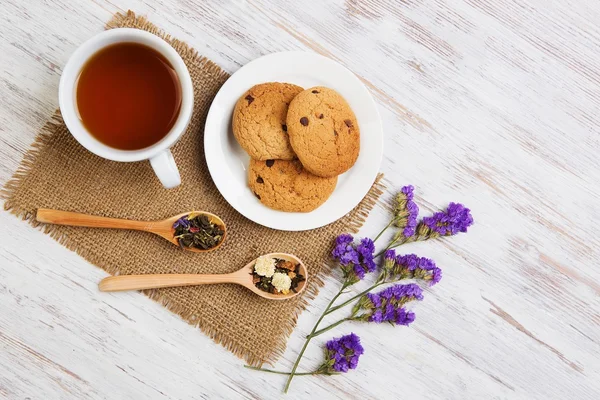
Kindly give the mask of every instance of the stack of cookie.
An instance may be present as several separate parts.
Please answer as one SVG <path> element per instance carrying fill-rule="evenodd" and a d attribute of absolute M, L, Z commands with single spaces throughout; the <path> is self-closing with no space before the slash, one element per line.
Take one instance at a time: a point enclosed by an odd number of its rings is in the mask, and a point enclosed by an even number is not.
<path fill-rule="evenodd" d="M 314 87 L 306 90 L 294 84 L 271 82 L 254 86 L 241 96 L 235 107 L 232 126 L 234 134 L 239 144 L 251 157 L 248 173 L 248 185 L 261 202 L 270 208 L 290 212 L 310 212 L 324 203 L 334 191 L 338 176 L 352 167 L 358 157 L 360 146 L 360 132 L 355 115 L 343 97 L 333 90 L 325 87 Z"/>

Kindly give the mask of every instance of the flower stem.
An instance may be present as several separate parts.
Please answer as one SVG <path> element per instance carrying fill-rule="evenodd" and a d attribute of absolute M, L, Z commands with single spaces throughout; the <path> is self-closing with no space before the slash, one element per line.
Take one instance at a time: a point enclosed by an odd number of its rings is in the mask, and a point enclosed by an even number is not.
<path fill-rule="evenodd" d="M 409 237 L 402 240 L 398 242 L 394 241 L 390 243 L 389 247 L 385 250 L 398 247 L 404 244 L 409 243 L 420 241 L 424 241 L 430 239 L 430 235 L 416 235 Z"/>
<path fill-rule="evenodd" d="M 373 242 L 376 242 L 380 237 L 395 221 L 395 219 L 391 219 L 391 220 L 380 232 L 373 240 Z"/>
<path fill-rule="evenodd" d="M 308 338 L 312 338 L 320 335 L 341 324 L 346 321 L 352 320 L 352 317 L 348 317 L 340 320 L 328 326 L 313 333 L 306 337 Z"/>
<path fill-rule="evenodd" d="M 413 235 L 415 236 L 406 237 L 402 236 L 395 239 L 390 242 L 387 247 L 373 257 L 375 258 L 379 257 L 384 254 L 387 250 L 398 247 L 399 246 L 404 244 L 422 240 L 426 240 L 430 237 L 419 236 Z"/>
<path fill-rule="evenodd" d="M 342 293 L 349 285 L 346 281 L 344 283 L 338 293 L 333 297 L 320 317 L 315 324 L 311 332 L 307 338 L 295 362 L 287 380 L 284 390 L 284 393 L 287 393 L 293 378 L 296 373 L 298 366 L 309 343 L 312 338 L 310 335 L 314 334 L 324 317 L 325 317 L 326 313 L 333 304 Z"/>
<path fill-rule="evenodd" d="M 289 372 L 277 371 L 258 367 L 248 366 L 250 365 L 245 365 L 244 367 L 249 369 L 266 372 L 276 374 L 286 375 L 290 375 L 290 373 Z M 299 373 L 295 373 L 294 375 L 298 376 L 315 375 L 320 373 L 317 369 L 316 371 Z"/>
<path fill-rule="evenodd" d="M 388 250 L 391 248 L 396 247 L 398 246 L 393 246 L 395 242 L 396 244 L 397 239 L 396 239 L 392 241 L 385 247 L 385 248 L 374 256 L 374 259 L 376 259 L 381 256 Z"/>
<path fill-rule="evenodd" d="M 380 279 L 377 280 L 376 283 L 371 286 L 363 291 L 347 300 L 343 303 L 334 307 L 330 308 L 325 314 L 327 315 L 336 311 L 344 307 L 354 301 L 360 298 L 374 289 L 384 284 L 393 283 L 399 282 L 405 278 L 397 279 L 388 281 Z"/>
<path fill-rule="evenodd" d="M 325 315 L 329 314 L 347 305 L 357 299 L 358 299 L 372 290 L 385 283 L 387 283 L 385 281 L 381 281 L 380 283 L 379 281 L 373 285 L 362 292 L 354 296 L 343 303 L 334 307 L 330 308 L 329 310 L 325 312 Z"/>

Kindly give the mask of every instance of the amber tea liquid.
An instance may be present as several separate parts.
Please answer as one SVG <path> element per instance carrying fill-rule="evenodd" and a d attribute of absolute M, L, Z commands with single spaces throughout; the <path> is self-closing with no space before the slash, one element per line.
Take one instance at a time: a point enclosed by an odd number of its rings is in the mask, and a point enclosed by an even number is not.
<path fill-rule="evenodd" d="M 167 135 L 178 117 L 181 106 L 181 85 L 174 69 L 165 57 L 150 47 L 136 43 L 119 43 L 107 47 L 94 54 L 83 68 L 77 82 L 76 97 L 79 116 L 86 129 L 98 140 L 108 146 L 122 150 L 139 150 L 150 146 L 158 142 Z"/>

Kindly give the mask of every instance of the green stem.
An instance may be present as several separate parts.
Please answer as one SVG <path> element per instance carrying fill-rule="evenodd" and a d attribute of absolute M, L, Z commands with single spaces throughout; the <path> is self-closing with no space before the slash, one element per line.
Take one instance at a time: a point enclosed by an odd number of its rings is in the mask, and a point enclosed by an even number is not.
<path fill-rule="evenodd" d="M 326 313 L 333 304 L 342 293 L 349 285 L 347 282 L 344 282 L 339 292 L 333 297 L 320 317 L 315 324 L 311 332 L 305 342 L 295 362 L 287 380 L 284 390 L 284 393 L 287 393 L 290 386 L 292 380 L 294 376 L 305 351 L 311 339 L 310 335 L 314 334 L 324 317 L 325 317 Z"/>
<path fill-rule="evenodd" d="M 395 221 L 395 219 L 392 219 L 380 232 L 375 238 L 373 241 L 374 242 L 376 242 L 380 237 Z"/>
<path fill-rule="evenodd" d="M 354 301 L 361 298 L 363 296 L 368 293 L 372 290 L 384 284 L 395 283 L 400 281 L 405 278 L 400 278 L 402 279 L 397 279 L 389 281 L 378 279 L 378 281 L 370 287 L 356 295 L 352 297 L 343 303 L 334 307 L 330 308 L 326 313 L 327 315 L 336 311 L 344 307 Z"/>
<path fill-rule="evenodd" d="M 346 321 L 352 320 L 353 318 L 352 317 L 348 317 L 340 320 L 332 324 L 313 333 L 306 337 L 309 338 L 313 338 L 322 334 L 330 330 Z"/>
<path fill-rule="evenodd" d="M 266 372 L 276 374 L 286 375 L 290 375 L 290 373 L 288 372 L 278 371 L 262 368 L 245 365 L 244 367 L 249 369 Z M 297 376 L 302 376 L 319 374 L 318 370 L 311 372 L 297 373 L 293 374 Z"/>
<path fill-rule="evenodd" d="M 394 248 L 395 248 L 404 244 L 428 239 L 428 237 L 418 236 L 414 235 L 416 236 L 407 237 L 403 237 L 403 236 L 397 238 L 389 243 L 387 247 L 380 252 L 373 257 L 376 258 L 382 255 L 388 250 Z"/>
<path fill-rule="evenodd" d="M 381 251 L 374 256 L 374 260 L 375 259 L 379 257 L 385 253 L 385 252 L 391 248 L 396 247 L 398 246 L 391 246 L 398 240 L 393 240 Z"/>
<path fill-rule="evenodd" d="M 347 305 L 355 300 L 360 298 L 372 290 L 385 283 L 387 283 L 383 281 L 379 282 L 378 280 L 378 282 L 362 292 L 354 296 L 343 303 L 337 306 L 331 308 L 325 313 L 326 315 L 331 313 Z"/>
<path fill-rule="evenodd" d="M 427 236 L 419 236 L 415 235 L 407 238 L 403 238 L 403 240 L 397 243 L 395 243 L 396 241 L 391 242 L 386 249 L 386 250 L 398 247 L 404 244 L 409 243 L 427 240 L 431 237 Z"/>

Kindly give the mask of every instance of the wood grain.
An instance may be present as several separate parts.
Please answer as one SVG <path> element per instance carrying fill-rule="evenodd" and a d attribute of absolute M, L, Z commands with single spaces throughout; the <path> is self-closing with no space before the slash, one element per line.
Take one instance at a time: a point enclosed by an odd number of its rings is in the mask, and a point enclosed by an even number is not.
<path fill-rule="evenodd" d="M 444 270 L 444 278 L 416 308 L 417 320 L 410 329 L 355 324 L 335 329 L 332 336 L 353 331 L 362 336 L 366 351 L 357 370 L 339 377 L 297 378 L 289 398 L 550 399 L 600 399 L 600 271 L 597 267 L 600 256 L 600 134 L 600 27 L 600 6 L 597 1 L 363 0 L 296 2 L 285 0 L 220 1 L 160 0 L 22 2 L 4 0 L 0 22 L 0 183 L 9 179 L 38 130 L 57 107 L 57 88 L 62 66 L 78 44 L 100 31 L 113 13 L 131 8 L 232 72 L 258 56 L 275 51 L 299 49 L 315 51 L 344 64 L 362 79 L 378 102 L 386 133 L 385 158 L 382 167 L 392 189 L 410 183 L 416 185 L 422 213 L 429 213 L 451 201 L 461 201 L 471 207 L 476 223 L 470 233 L 444 241 L 411 245 L 404 250 L 433 258 Z M 106 275 L 40 232 L 5 212 L 0 215 L 0 398 L 64 398 L 279 398 L 284 379 L 242 369 L 242 362 L 154 302 L 136 293 L 98 293 L 97 282 Z M 332 277 L 312 305 L 301 317 L 278 368 L 288 369 L 303 339 L 337 286 Z M 373 236 L 387 220 L 388 210 L 384 203 L 373 214 L 361 233 Z M 317 346 L 309 348 L 302 370 L 316 366 L 323 354 Z"/>

